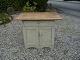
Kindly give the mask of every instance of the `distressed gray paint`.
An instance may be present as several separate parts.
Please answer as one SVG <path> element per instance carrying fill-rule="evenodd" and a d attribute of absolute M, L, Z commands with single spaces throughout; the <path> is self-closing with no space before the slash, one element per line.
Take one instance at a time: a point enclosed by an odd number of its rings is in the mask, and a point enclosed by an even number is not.
<path fill-rule="evenodd" d="M 54 45 L 54 34 L 53 21 L 23 21 L 23 28 L 24 40 L 25 46 L 26 48 L 33 47 L 41 48 L 42 47 L 53 47 Z"/>

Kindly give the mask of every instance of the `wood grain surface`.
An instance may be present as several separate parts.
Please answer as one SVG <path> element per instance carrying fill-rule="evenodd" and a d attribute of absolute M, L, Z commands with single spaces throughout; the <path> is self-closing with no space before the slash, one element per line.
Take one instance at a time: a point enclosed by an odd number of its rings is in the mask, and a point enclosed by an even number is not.
<path fill-rule="evenodd" d="M 62 19 L 58 13 L 56 12 L 23 12 L 14 19 L 16 20 L 61 20 Z"/>

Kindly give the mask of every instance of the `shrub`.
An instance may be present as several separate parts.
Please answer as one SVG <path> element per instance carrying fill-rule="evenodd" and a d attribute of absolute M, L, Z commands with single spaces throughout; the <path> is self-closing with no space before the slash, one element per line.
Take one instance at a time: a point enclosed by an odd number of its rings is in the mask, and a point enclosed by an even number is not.
<path fill-rule="evenodd" d="M 8 15 L 9 14 L 1 13 L 0 14 L 0 21 L 2 21 L 1 25 L 2 24 L 5 24 L 10 22 L 11 21 Z"/>
<path fill-rule="evenodd" d="M 49 0 L 29 0 L 29 3 L 34 6 L 33 2 L 36 2 L 37 3 L 36 10 L 40 12 L 42 12 L 46 11 L 47 5 L 47 1 Z"/>
<path fill-rule="evenodd" d="M 36 11 L 36 7 L 37 3 L 35 2 L 33 2 L 33 5 L 28 2 L 30 1 L 27 1 L 26 5 L 23 7 L 23 11 L 29 12 L 33 12 Z"/>
<path fill-rule="evenodd" d="M 6 10 L 8 7 L 12 7 L 16 10 L 21 10 L 24 5 L 26 2 L 26 0 L 0 0 L 0 12 L 6 12 Z"/>
<path fill-rule="evenodd" d="M 33 1 L 34 2 L 38 3 L 37 4 L 36 9 L 38 11 L 45 11 L 47 6 L 47 2 L 48 0 L 0 0 L 0 12 L 6 12 L 6 10 L 8 7 L 12 7 L 16 10 L 22 10 L 23 6 L 25 5 L 27 1 L 29 1 L 29 2 L 33 7 L 34 5 Z"/>

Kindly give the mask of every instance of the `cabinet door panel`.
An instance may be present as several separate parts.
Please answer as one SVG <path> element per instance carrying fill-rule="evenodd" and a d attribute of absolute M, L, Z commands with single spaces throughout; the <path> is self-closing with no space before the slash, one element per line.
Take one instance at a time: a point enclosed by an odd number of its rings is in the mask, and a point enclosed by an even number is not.
<path fill-rule="evenodd" d="M 40 27 L 39 32 L 40 30 L 40 46 L 47 47 L 52 45 L 53 43 L 53 39 L 52 38 L 53 34 L 51 33 L 55 33 L 51 31 L 53 30 L 52 27 Z"/>
<path fill-rule="evenodd" d="M 37 47 L 38 45 L 38 28 L 34 27 L 24 27 L 23 29 L 24 35 L 24 39 L 25 47 Z"/>

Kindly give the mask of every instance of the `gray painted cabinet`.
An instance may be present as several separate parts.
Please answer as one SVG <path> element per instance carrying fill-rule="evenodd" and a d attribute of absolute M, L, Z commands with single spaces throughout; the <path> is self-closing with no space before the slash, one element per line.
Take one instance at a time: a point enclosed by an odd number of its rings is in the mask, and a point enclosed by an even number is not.
<path fill-rule="evenodd" d="M 53 47 L 54 45 L 54 31 L 53 22 L 55 21 L 23 21 L 23 28 L 24 40 L 25 46 L 26 48 L 31 47 L 35 47 L 39 48 L 42 47 L 40 48 L 45 47 Z"/>
<path fill-rule="evenodd" d="M 22 20 L 23 24 L 23 34 L 24 40 L 25 48 L 34 47 L 40 48 L 45 47 L 54 47 L 54 32 L 55 30 L 53 26 L 55 25 L 53 25 L 55 20 L 61 20 L 62 19 L 57 12 L 22 12 L 19 16 L 14 19 L 17 20 Z"/>

